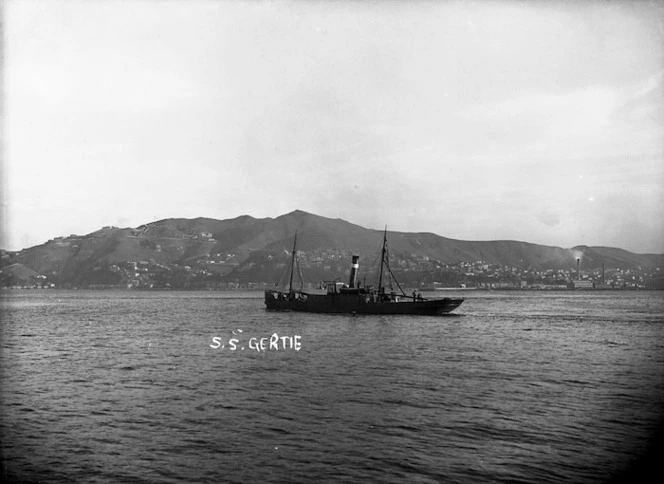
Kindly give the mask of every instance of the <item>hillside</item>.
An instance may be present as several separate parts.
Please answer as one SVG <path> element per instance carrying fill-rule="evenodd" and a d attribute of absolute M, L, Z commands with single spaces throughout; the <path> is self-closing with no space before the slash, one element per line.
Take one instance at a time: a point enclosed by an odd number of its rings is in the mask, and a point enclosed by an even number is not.
<path fill-rule="evenodd" d="M 225 281 L 268 282 L 275 280 L 286 265 L 296 230 L 298 235 L 298 248 L 316 281 L 327 274 L 342 276 L 346 272 L 351 254 L 359 254 L 364 268 L 375 259 L 382 243 L 383 231 L 367 229 L 340 219 L 332 219 L 300 211 L 295 211 L 276 218 L 257 219 L 247 215 L 226 220 L 204 218 L 188 219 L 167 219 L 131 228 L 107 227 L 83 236 L 58 237 L 43 244 L 16 252 L 5 252 L 2 265 L 19 264 L 25 274 L 28 269 L 60 285 L 85 286 L 124 285 L 129 280 L 140 286 L 144 273 L 149 273 L 152 284 L 179 287 L 177 282 L 194 280 L 221 283 Z M 577 256 L 581 258 L 584 271 L 603 267 L 626 270 L 664 267 L 664 254 L 634 254 L 618 248 L 580 246 L 566 249 L 515 241 L 466 241 L 450 239 L 431 233 L 408 233 L 387 231 L 391 256 L 397 260 L 396 270 L 416 272 L 442 271 L 480 261 L 487 265 L 516 268 L 520 271 L 547 270 L 575 270 Z"/>

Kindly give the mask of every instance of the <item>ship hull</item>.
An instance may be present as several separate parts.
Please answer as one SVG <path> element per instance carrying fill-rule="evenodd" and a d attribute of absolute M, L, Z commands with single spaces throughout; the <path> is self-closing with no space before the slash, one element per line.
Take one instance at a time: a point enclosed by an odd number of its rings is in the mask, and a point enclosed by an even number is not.
<path fill-rule="evenodd" d="M 448 298 L 417 300 L 394 300 L 375 301 L 364 295 L 327 294 L 323 295 L 309 294 L 301 292 L 290 294 L 277 291 L 265 291 L 265 298 L 266 309 L 274 311 L 290 311 L 317 313 L 366 314 L 381 315 L 385 314 L 436 315 L 446 314 L 457 308 L 464 300 L 459 298 Z"/>

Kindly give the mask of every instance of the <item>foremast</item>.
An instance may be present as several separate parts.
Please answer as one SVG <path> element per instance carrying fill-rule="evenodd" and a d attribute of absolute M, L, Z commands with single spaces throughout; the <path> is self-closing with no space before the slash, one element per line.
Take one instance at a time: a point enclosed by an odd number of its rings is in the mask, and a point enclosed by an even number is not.
<path fill-rule="evenodd" d="M 293 294 L 293 278 L 295 266 L 296 253 L 297 231 L 295 233 L 293 248 L 292 252 L 291 269 L 289 285 L 289 294 Z"/>
<path fill-rule="evenodd" d="M 381 252 L 381 261 L 379 277 L 378 288 L 378 294 L 384 294 L 384 289 L 382 285 L 383 271 L 383 267 L 386 267 L 390 277 L 390 287 L 392 291 L 392 279 L 394 281 L 401 292 L 401 295 L 407 297 L 405 294 L 398 281 L 392 272 L 389 263 L 389 253 L 387 243 L 387 225 L 384 231 L 384 235 L 383 244 Z"/>
<path fill-rule="evenodd" d="M 383 269 L 385 263 L 385 259 L 387 248 L 387 239 L 386 232 L 387 226 L 385 226 L 383 244 L 381 254 L 381 260 L 379 277 L 378 286 L 378 291 L 380 295 L 383 291 L 382 285 Z"/>

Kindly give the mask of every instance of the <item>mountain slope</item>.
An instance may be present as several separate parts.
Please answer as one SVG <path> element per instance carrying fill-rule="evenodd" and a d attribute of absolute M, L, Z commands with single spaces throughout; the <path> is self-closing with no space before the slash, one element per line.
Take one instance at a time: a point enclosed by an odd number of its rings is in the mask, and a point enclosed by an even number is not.
<path fill-rule="evenodd" d="M 110 281 L 118 277 L 100 277 L 106 272 L 116 270 L 117 264 L 142 262 L 167 268 L 173 265 L 187 266 L 220 277 L 240 273 L 263 280 L 273 276 L 284 263 L 283 256 L 292 250 L 293 239 L 297 230 L 299 252 L 314 254 L 322 260 L 326 257 L 340 268 L 347 266 L 350 253 L 359 254 L 363 263 L 375 258 L 382 244 L 383 234 L 380 230 L 367 229 L 343 220 L 323 217 L 298 210 L 275 218 L 256 219 L 247 215 L 227 220 L 205 218 L 187 219 L 178 218 L 161 220 L 134 228 L 107 227 L 83 236 L 59 237 L 39 246 L 32 247 L 12 254 L 11 260 L 59 282 L 85 283 L 91 280 Z M 570 269 L 575 267 L 577 258 L 581 258 L 585 270 L 603 266 L 626 269 L 640 267 L 660 267 L 664 265 L 664 254 L 634 254 L 618 248 L 580 246 L 568 249 L 540 245 L 517 241 L 465 241 L 446 238 L 432 233 L 387 232 L 391 256 L 398 258 L 423 261 L 433 260 L 444 264 L 483 261 L 487 264 L 515 267 L 521 269 Z M 330 266 L 326 261 L 320 267 Z"/>

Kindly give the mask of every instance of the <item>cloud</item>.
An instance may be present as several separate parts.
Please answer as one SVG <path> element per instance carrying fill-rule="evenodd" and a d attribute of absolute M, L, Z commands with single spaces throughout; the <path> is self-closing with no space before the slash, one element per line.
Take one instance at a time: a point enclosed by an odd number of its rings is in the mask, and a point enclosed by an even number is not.
<path fill-rule="evenodd" d="M 583 136 L 598 133 L 608 125 L 612 114 L 617 107 L 620 96 L 616 89 L 602 86 L 594 86 L 579 90 L 563 93 L 532 93 L 503 101 L 482 109 L 484 115 L 490 118 L 495 122 L 508 118 L 518 118 L 523 116 L 536 117 L 546 120 L 550 133 L 556 137 Z"/>
<path fill-rule="evenodd" d="M 560 225 L 561 221 L 559 214 L 549 211 L 543 211 L 534 215 L 541 223 L 550 227 L 555 227 Z"/>
<path fill-rule="evenodd" d="M 650 76 L 643 81 L 636 83 L 630 96 L 629 95 L 629 99 L 638 99 L 647 95 L 655 91 L 661 87 L 664 80 L 664 70 Z"/>
<path fill-rule="evenodd" d="M 104 61 L 94 65 L 87 65 L 85 69 L 70 69 L 67 64 L 47 63 L 34 64 L 25 62 L 11 67 L 7 73 L 8 94 L 15 104 L 25 103 L 33 108 L 37 105 L 44 109 L 84 113 L 92 111 L 117 112 L 141 112 L 147 110 L 159 110 L 176 103 L 183 103 L 199 96 L 196 87 L 182 75 L 171 71 L 150 68 L 104 56 Z"/>
<path fill-rule="evenodd" d="M 629 102 L 649 95 L 661 87 L 664 77 L 664 71 L 660 71 L 644 79 L 640 79 L 619 87 L 596 85 L 561 93 L 534 92 L 498 102 L 487 106 L 474 107 L 469 110 L 469 115 L 481 115 L 497 121 L 501 119 L 532 115 L 540 116 L 548 119 L 552 130 L 560 134 L 565 132 L 581 134 L 595 132 L 608 125 L 612 115 L 619 108 Z"/>

